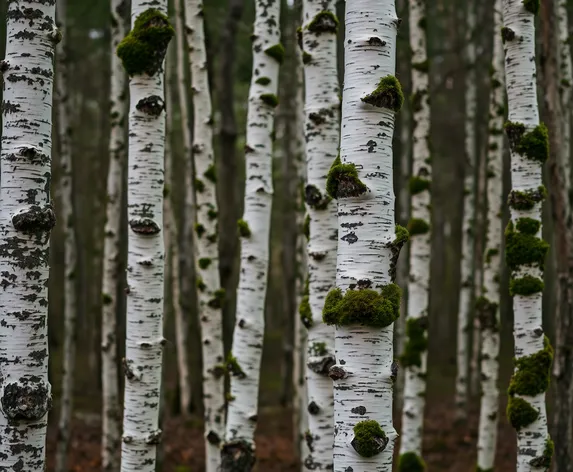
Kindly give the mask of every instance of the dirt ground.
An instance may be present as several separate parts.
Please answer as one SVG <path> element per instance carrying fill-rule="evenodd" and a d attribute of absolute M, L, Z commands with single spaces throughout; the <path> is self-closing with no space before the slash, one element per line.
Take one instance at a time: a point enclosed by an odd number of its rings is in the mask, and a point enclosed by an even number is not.
<path fill-rule="evenodd" d="M 452 417 L 453 405 L 444 404 L 428 408 L 424 439 L 424 454 L 428 467 L 428 472 L 475 472 L 477 426 L 477 414 L 472 414 L 466 424 L 454 426 Z M 257 472 L 281 472 L 300 471 L 294 452 L 289 410 L 269 409 L 261 412 L 257 437 Z M 161 472 L 202 472 L 204 467 L 204 457 L 202 435 L 200 422 L 197 418 L 184 419 L 175 417 L 167 419 L 164 428 L 164 464 Z M 74 422 L 69 463 L 69 471 L 78 472 L 100 471 L 100 424 L 97 416 L 76 418 Z M 515 459 L 515 435 L 502 413 L 495 470 L 512 470 Z M 51 428 L 48 440 L 48 471 L 54 471 L 55 430 Z"/>

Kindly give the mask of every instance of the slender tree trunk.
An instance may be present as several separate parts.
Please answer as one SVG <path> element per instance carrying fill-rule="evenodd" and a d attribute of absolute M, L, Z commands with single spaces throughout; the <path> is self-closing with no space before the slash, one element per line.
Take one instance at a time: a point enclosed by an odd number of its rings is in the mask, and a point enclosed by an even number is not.
<path fill-rule="evenodd" d="M 225 411 L 224 378 L 221 367 L 224 359 L 223 336 L 222 301 L 225 294 L 220 285 L 217 223 L 218 213 L 216 186 L 216 175 L 213 144 L 212 109 L 208 76 L 202 0 L 186 0 L 185 9 L 187 40 L 189 46 L 192 82 L 194 126 L 192 147 L 194 156 L 196 201 L 197 206 L 195 230 L 196 236 L 196 263 L 199 309 L 203 354 L 203 394 L 206 448 L 206 472 L 216 472 L 220 466 L 220 454 L 219 447 L 224 435 L 224 415 Z"/>
<path fill-rule="evenodd" d="M 424 411 L 425 406 L 428 315 L 430 279 L 431 237 L 431 196 L 430 192 L 431 180 L 430 145 L 430 106 L 428 66 L 425 25 L 424 20 L 427 16 L 426 2 L 422 0 L 409 0 L 410 26 L 410 45 L 412 50 L 413 130 L 413 170 L 409 185 L 411 197 L 411 216 L 408 226 L 411 237 L 409 250 L 410 262 L 408 311 L 406 325 L 406 340 L 400 364 L 405 368 L 405 383 L 399 470 L 405 472 L 410 471 L 415 462 L 423 469 L 422 450 L 422 442 Z"/>
<path fill-rule="evenodd" d="M 232 374 L 225 443 L 222 448 L 222 471 L 250 471 L 255 463 L 254 446 L 254 433 L 256 424 L 260 368 L 264 330 L 264 313 L 269 257 L 270 216 L 273 190 L 272 183 L 272 134 L 274 126 L 274 109 L 278 104 L 277 91 L 279 66 L 284 57 L 284 49 L 280 42 L 280 1 L 270 0 L 266 3 L 257 2 L 253 39 L 253 73 L 249 96 L 245 152 L 246 164 L 246 183 L 243 218 L 238 223 L 238 230 L 241 236 L 241 272 L 237 296 L 237 312 L 232 351 L 227 361 L 227 367 Z"/>
<path fill-rule="evenodd" d="M 407 230 L 395 226 L 392 160 L 392 142 L 395 114 L 401 107 L 403 100 L 401 87 L 395 76 L 396 38 L 399 21 L 396 13 L 394 0 L 349 0 L 346 5 L 345 32 L 345 75 L 343 95 L 340 156 L 334 162 L 328 174 L 327 189 L 331 196 L 338 199 L 338 244 L 336 288 L 329 292 L 324 303 L 323 318 L 326 323 L 335 325 L 335 344 L 336 364 L 330 368 L 330 376 L 334 381 L 334 472 L 357 470 L 362 472 L 391 471 L 394 442 L 397 436 L 392 421 L 392 387 L 397 368 L 393 361 L 393 323 L 399 315 L 401 295 L 399 287 L 393 283 L 400 246 L 407 240 Z"/>
<path fill-rule="evenodd" d="M 171 256 L 173 261 L 171 266 L 172 286 L 176 343 L 180 406 L 181 414 L 185 416 L 190 412 L 192 399 L 188 352 L 188 319 L 181 305 L 180 262 L 179 239 L 175 215 L 172 208 L 170 212 L 172 236 Z M 186 170 L 185 179 L 185 207 L 187 211 L 190 205 L 194 208 L 194 200 L 193 196 L 194 186 L 190 185 L 192 176 L 191 161 L 191 135 L 189 127 L 189 112 L 187 98 L 187 84 L 185 72 L 185 13 L 182 7 L 183 0 L 177 0 L 173 3 L 175 7 L 176 35 L 176 59 L 177 81 L 183 141 L 183 153 L 189 166 Z M 194 222 L 194 211 L 186 212 L 184 225 L 188 225 L 188 219 Z M 186 238 L 184 248 L 188 249 L 193 242 Z M 185 277 L 191 277 L 188 272 Z"/>
<path fill-rule="evenodd" d="M 474 0 L 470 0 L 468 4 L 466 34 L 466 54 L 465 58 L 466 68 L 466 92 L 465 99 L 466 103 L 465 128 L 465 166 L 462 232 L 462 245 L 460 261 L 461 267 L 461 284 L 459 300 L 457 336 L 457 371 L 455 397 L 457 420 L 464 420 L 467 416 L 468 378 L 469 348 L 469 336 L 471 321 L 470 316 L 473 279 L 474 216 L 475 210 L 475 180 L 476 144 L 475 128 L 477 80 L 475 64 L 475 41 L 474 34 L 476 15 Z"/>
<path fill-rule="evenodd" d="M 53 67 L 55 46 L 62 36 L 55 24 L 55 2 L 22 1 L 8 3 L 6 55 L 0 66 L 4 78 L 2 111 L 3 115 L 1 160 L 0 229 L 3 238 L 0 250 L 0 271 L 3 289 L 0 293 L 2 310 L 2 322 L 0 326 L 0 427 L 2 432 L 0 444 L 0 470 L 40 472 L 45 471 L 45 448 L 48 411 L 52 405 L 51 388 L 48 379 L 48 340 L 47 333 L 49 261 L 48 257 L 50 233 L 55 223 L 55 216 L 50 199 Z"/>
<path fill-rule="evenodd" d="M 496 448 L 499 405 L 499 397 L 498 382 L 500 337 L 499 332 L 499 308 L 501 299 L 499 278 L 502 268 L 501 250 L 502 244 L 503 187 L 503 154 L 504 142 L 502 129 L 505 111 L 504 64 L 503 47 L 500 32 L 502 24 L 502 0 L 495 0 L 493 16 L 493 51 L 491 69 L 491 91 L 489 111 L 489 129 L 486 171 L 487 210 L 486 214 L 487 228 L 483 253 L 484 267 L 482 291 L 476 301 L 476 318 L 480 321 L 481 341 L 481 384 L 480 415 L 478 433 L 478 447 L 477 467 L 479 471 L 493 471 Z"/>
<path fill-rule="evenodd" d="M 542 19 L 541 23 L 543 42 L 543 89 L 545 93 L 545 102 L 549 124 L 550 153 L 549 167 L 550 193 L 555 231 L 557 278 L 557 292 L 555 320 L 556 338 L 555 360 L 553 368 L 553 376 L 555 380 L 554 424 L 555 440 L 555 471 L 573 472 L 573 425 L 571 416 L 573 415 L 573 355 L 571 348 L 573 341 L 573 225 L 571 219 L 569 172 L 570 135 L 569 130 L 571 63 L 568 50 L 569 43 L 563 44 L 564 38 L 563 34 L 567 29 L 567 17 L 562 18 L 564 11 L 561 1 L 544 0 L 542 4 Z M 554 24 L 559 24 L 560 28 L 556 29 Z"/>
<path fill-rule="evenodd" d="M 120 276 L 122 239 L 121 235 L 122 197 L 124 189 L 124 172 L 126 161 L 126 131 L 125 123 L 127 115 L 126 87 L 127 83 L 125 72 L 115 51 L 126 32 L 128 8 L 126 0 L 112 0 L 111 5 L 111 71 L 109 165 L 107 180 L 107 199 L 103 264 L 101 349 L 102 365 L 102 468 L 103 472 L 116 472 L 119 468 L 119 457 L 121 434 L 121 416 L 118 379 L 117 317 Z"/>
<path fill-rule="evenodd" d="M 128 181 L 128 282 L 126 344 L 124 367 L 126 375 L 121 468 L 122 472 L 151 472 L 155 470 L 156 446 L 161 439 L 161 431 L 158 426 L 163 338 L 162 331 L 164 277 L 163 210 L 165 125 L 164 78 L 163 63 L 168 44 L 174 33 L 166 15 L 168 1 L 132 0 L 132 29 L 116 50 L 130 79 L 129 150 Z"/>
<path fill-rule="evenodd" d="M 565 0 L 557 0 L 558 7 L 557 16 L 557 22 L 559 26 L 558 42 L 559 46 L 559 54 L 558 59 L 560 83 L 560 94 L 562 114 L 561 121 L 562 125 L 562 138 L 560 146 L 560 154 L 561 164 L 563 168 L 563 183 L 566 189 L 571 189 L 571 119 L 573 100 L 572 88 L 573 72 L 573 68 L 571 54 L 571 34 L 569 30 L 568 9 L 568 2 Z"/>
<path fill-rule="evenodd" d="M 64 337 L 61 403 L 58 430 L 58 440 L 56 456 L 56 472 L 67 472 L 67 455 L 71 430 L 71 420 L 73 412 L 73 387 L 76 344 L 76 286 L 75 282 L 76 266 L 76 244 L 73 205 L 71 131 L 72 132 L 69 109 L 68 92 L 67 35 L 66 0 L 58 0 L 56 14 L 59 28 L 62 33 L 62 40 L 57 56 L 56 82 L 58 115 L 58 130 L 61 174 L 59 183 L 60 189 L 62 219 L 64 223 L 64 267 Z"/>
<path fill-rule="evenodd" d="M 326 178 L 330 167 L 338 154 L 340 131 L 340 89 L 337 72 L 337 47 L 336 40 L 338 25 L 334 1 L 315 2 L 303 0 L 303 15 L 302 38 L 304 59 L 305 91 L 305 126 L 307 173 L 307 181 L 305 189 L 305 198 L 309 219 L 308 267 L 309 289 L 307 304 L 303 304 L 301 311 L 302 321 L 308 329 L 306 376 L 308 395 L 309 429 L 307 434 L 308 454 L 304 461 L 305 470 L 332 470 L 333 458 L 333 391 L 332 382 L 328 375 L 330 367 L 334 364 L 334 328 L 324 323 L 322 319 L 322 312 L 326 295 L 335 286 L 336 276 L 337 225 L 336 204 L 326 192 Z"/>
<path fill-rule="evenodd" d="M 511 219 L 505 231 L 505 259 L 510 272 L 510 293 L 514 300 L 515 370 L 509 385 L 507 414 L 509 421 L 517 431 L 517 472 L 544 471 L 549 468 L 553 451 L 553 443 L 548 435 L 545 402 L 545 393 L 549 386 L 549 377 L 553 353 L 547 337 L 543 334 L 542 317 L 543 266 L 548 245 L 541 237 L 541 206 L 547 192 L 542 185 L 542 165 L 548 156 L 547 128 L 539 122 L 536 86 L 535 41 L 534 18 L 539 9 L 539 3 L 516 0 L 504 0 L 502 37 L 504 42 L 506 79 L 508 99 L 508 121 L 504 127 L 510 143 L 512 187 L 508 200 Z"/>

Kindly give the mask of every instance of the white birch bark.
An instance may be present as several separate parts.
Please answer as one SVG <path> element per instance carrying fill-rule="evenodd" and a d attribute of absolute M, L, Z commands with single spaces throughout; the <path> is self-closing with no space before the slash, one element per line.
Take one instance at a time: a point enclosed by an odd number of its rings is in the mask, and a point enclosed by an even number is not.
<path fill-rule="evenodd" d="M 126 163 L 126 127 L 127 107 L 126 92 L 127 78 L 120 61 L 115 51 L 126 32 L 128 8 L 126 0 L 111 0 L 111 48 L 110 129 L 109 154 L 109 165 L 107 179 L 107 198 L 103 265 L 101 349 L 102 379 L 102 472 L 113 472 L 119 470 L 119 457 L 121 434 L 121 416 L 117 367 L 117 327 L 118 285 L 120 281 L 121 227 L 121 203 L 124 171 Z"/>
<path fill-rule="evenodd" d="M 240 470 L 250 471 L 254 463 L 254 434 L 257 418 L 257 407 L 261 357 L 264 329 L 264 308 L 267 284 L 271 206 L 273 190 L 272 183 L 272 134 L 274 126 L 275 107 L 278 103 L 277 92 L 279 66 L 283 59 L 284 49 L 280 43 L 280 1 L 268 0 L 268 2 L 256 2 L 256 12 L 253 39 L 253 72 L 248 103 L 246 144 L 245 148 L 246 172 L 246 182 L 243 218 L 239 228 L 242 234 L 240 281 L 238 285 L 236 323 L 233 337 L 232 358 L 237 361 L 228 364 L 233 374 L 230 384 L 231 400 L 228 407 L 225 441 L 222 451 L 222 471 Z"/>
<path fill-rule="evenodd" d="M 395 78 L 396 39 L 398 23 L 394 0 L 349 0 L 346 5 L 345 76 L 343 93 L 340 162 L 336 161 L 329 174 L 328 185 L 329 193 L 338 198 L 338 246 L 336 288 L 328 293 L 323 314 L 325 320 L 335 325 L 335 351 L 337 364 L 329 370 L 334 382 L 334 472 L 342 472 L 352 470 L 364 472 L 391 471 L 394 442 L 397 435 L 392 423 L 393 345 L 393 323 L 399 311 L 400 299 L 399 289 L 392 284 L 399 247 L 395 240 L 395 224 L 392 161 L 392 138 L 394 130 L 394 113 L 401 107 L 403 99 L 399 84 Z M 369 305 L 371 310 L 360 310 Z"/>
<path fill-rule="evenodd" d="M 476 317 L 480 321 L 481 341 L 481 393 L 477 448 L 478 452 L 477 463 L 478 470 L 484 471 L 493 470 L 497 440 L 497 429 L 499 413 L 499 392 L 498 388 L 499 354 L 500 339 L 499 334 L 499 318 L 500 290 L 499 279 L 502 268 L 501 252 L 502 248 L 502 214 L 504 202 L 502 194 L 503 190 L 503 153 L 504 141 L 502 132 L 504 116 L 504 61 L 502 40 L 500 32 L 502 24 L 502 0 L 495 0 L 493 15 L 493 49 L 491 73 L 491 90 L 489 112 L 489 128 L 486 170 L 486 184 L 487 200 L 486 225 L 487 229 L 483 255 L 484 261 L 483 290 L 476 302 Z"/>
<path fill-rule="evenodd" d="M 562 128 L 562 139 L 560 152 L 561 156 L 561 162 L 564 172 L 564 183 L 568 193 L 571 188 L 571 125 L 572 93 L 573 69 L 571 55 L 571 35 L 569 28 L 567 0 L 558 0 L 558 4 L 557 17 L 559 25 L 559 44 L 560 50 L 558 55 L 561 90 Z"/>
<path fill-rule="evenodd" d="M 0 261 L 2 322 L 0 327 L 0 427 L 2 431 L 0 445 L 0 470 L 40 472 L 45 471 L 45 451 L 47 415 L 52 403 L 48 372 L 48 342 L 47 333 L 49 261 L 48 257 L 50 232 L 55 223 L 55 216 L 50 200 L 53 64 L 55 45 L 61 36 L 55 25 L 55 2 L 22 1 L 8 3 L 6 54 L 0 66 L 4 81 L 2 110 L 3 116 L 1 159 L 0 225 L 2 240 L 0 247 Z"/>
<path fill-rule="evenodd" d="M 508 418 L 517 431 L 517 472 L 545 471 L 550 465 L 553 446 L 548 434 L 544 392 L 548 389 L 552 352 L 547 339 L 543 336 L 542 315 L 543 264 L 548 246 L 541 238 L 541 208 L 545 193 L 542 183 L 542 163 L 548 156 L 547 129 L 539 122 L 536 83 L 535 42 L 534 14 L 539 10 L 539 1 L 503 0 L 503 34 L 505 57 L 505 74 L 508 98 L 508 122 L 504 125 L 510 142 L 512 189 L 509 200 L 511 222 L 505 232 L 505 259 L 510 272 L 510 292 L 513 296 L 516 369 L 509 385 Z"/>
<path fill-rule="evenodd" d="M 201 326 L 203 361 L 203 386 L 204 426 L 206 454 L 206 472 L 216 472 L 220 465 L 220 452 L 219 447 L 224 435 L 224 415 L 225 411 L 224 380 L 220 367 L 224 360 L 222 307 L 224 292 L 220 286 L 217 224 L 218 216 L 215 167 L 213 143 L 213 129 L 212 108 L 208 75 L 202 0 L 185 0 L 186 29 L 191 69 L 191 80 L 194 124 L 192 148 L 195 166 L 196 216 L 196 268 L 200 282 L 198 292 L 199 318 Z"/>
<path fill-rule="evenodd" d="M 128 178 L 128 281 L 126 337 L 124 409 L 121 472 L 151 472 L 155 470 L 156 447 L 162 436 L 158 425 L 163 337 L 162 332 L 164 276 L 163 213 L 165 126 L 164 77 L 163 64 L 167 46 L 174 32 L 166 18 L 167 0 L 133 0 L 131 10 L 132 30 L 118 47 L 117 52 L 129 76 L 130 102 L 129 123 Z M 151 35 L 155 42 L 149 40 Z"/>
<path fill-rule="evenodd" d="M 337 23 L 335 1 L 318 2 L 310 0 L 303 0 L 303 17 L 302 34 L 303 50 L 307 58 L 304 65 L 305 87 L 305 124 L 307 179 L 305 198 L 307 210 L 310 219 L 309 230 L 310 237 L 307 249 L 308 263 L 310 323 L 308 322 L 306 377 L 308 396 L 309 429 L 306 438 L 309 451 L 303 462 L 305 470 L 331 470 L 333 463 L 332 451 L 334 432 L 333 417 L 334 413 L 332 380 L 328 377 L 329 369 L 334 363 L 334 328 L 324 323 L 322 319 L 322 312 L 326 295 L 335 285 L 336 275 L 337 226 L 336 204 L 326 192 L 326 180 L 329 169 L 338 154 L 340 130 L 340 91 L 337 72 Z"/>
<path fill-rule="evenodd" d="M 474 37 L 476 6 L 475 1 L 471 0 L 468 3 L 466 34 L 466 42 L 465 61 L 466 65 L 465 94 L 465 167 L 462 230 L 462 243 L 460 259 L 461 271 L 461 284 L 459 298 L 457 334 L 457 370 L 455 394 L 456 412 L 456 420 L 463 420 L 467 415 L 469 353 L 470 307 L 473 280 L 472 276 L 473 262 L 475 197 L 475 178 L 474 174 L 476 159 L 475 123 L 476 109 L 476 82 L 477 78 L 475 66 L 475 41 Z"/>
<path fill-rule="evenodd" d="M 425 403 L 428 313 L 430 280 L 431 222 L 431 197 L 430 192 L 431 170 L 429 142 L 430 136 L 430 115 L 428 63 L 426 45 L 425 19 L 427 14 L 425 0 L 409 0 L 410 26 L 410 46 L 412 51 L 413 129 L 413 171 L 410 180 L 411 206 L 411 216 L 409 227 L 411 238 L 409 248 L 410 266 L 408 292 L 408 310 L 407 314 L 404 352 L 401 358 L 401 364 L 405 369 L 404 404 L 402 414 L 402 425 L 399 470 L 409 470 L 408 465 L 415 461 L 421 461 L 423 424 Z"/>
<path fill-rule="evenodd" d="M 175 332 L 180 395 L 180 405 L 181 413 L 185 416 L 190 412 L 192 399 L 188 352 L 188 320 L 182 308 L 180 299 L 181 295 L 180 279 L 179 240 L 177 224 L 173 213 L 172 216 L 172 240 L 171 253 L 172 263 L 171 267 L 173 304 L 174 310 Z M 183 141 L 183 151 L 189 165 L 191 164 L 190 157 L 191 134 L 189 128 L 189 114 L 186 90 L 187 84 L 185 73 L 185 14 L 180 0 L 176 0 L 174 4 L 176 27 L 176 61 L 177 81 Z M 193 186 L 190 186 L 192 173 L 190 167 L 186 173 L 185 187 L 186 207 L 194 202 L 193 196 Z M 188 214 L 185 221 L 189 218 L 192 222 L 193 214 Z"/>
<path fill-rule="evenodd" d="M 56 472 L 67 472 L 67 455 L 69 444 L 71 428 L 71 420 L 73 412 L 73 393 L 76 341 L 76 292 L 75 283 L 76 261 L 76 246 L 73 207 L 72 177 L 71 122 L 67 89 L 68 85 L 67 43 L 66 12 L 66 0 L 57 1 L 56 16 L 58 27 L 62 33 L 62 40 L 57 53 L 56 84 L 58 115 L 58 128 L 61 175 L 59 185 L 59 194 L 61 205 L 61 217 L 64 224 L 63 232 L 64 236 L 64 335 L 61 402 L 58 429 L 58 441 L 56 455 Z"/>

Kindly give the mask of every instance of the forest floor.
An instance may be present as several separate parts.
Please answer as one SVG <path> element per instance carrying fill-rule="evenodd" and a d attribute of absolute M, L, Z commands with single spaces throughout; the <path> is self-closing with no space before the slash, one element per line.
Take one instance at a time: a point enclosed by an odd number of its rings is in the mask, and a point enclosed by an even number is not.
<path fill-rule="evenodd" d="M 424 454 L 428 467 L 428 472 L 475 472 L 477 430 L 477 413 L 471 414 L 467 422 L 460 425 L 454 425 L 452 405 L 444 403 L 427 408 L 424 439 Z M 261 411 L 257 436 L 257 472 L 281 472 L 300 471 L 294 452 L 290 412 L 286 409 L 267 409 Z M 161 472 L 202 472 L 204 468 L 204 458 L 202 434 L 200 420 L 195 418 L 185 419 L 178 417 L 166 419 L 164 439 L 164 465 Z M 79 416 L 74 419 L 69 465 L 69 471 L 78 472 L 100 471 L 100 423 L 96 416 Z M 515 437 L 513 429 L 508 425 L 500 408 L 499 436 L 495 470 L 511 470 L 515 463 Z M 54 471 L 54 458 L 56 431 L 52 426 L 48 440 L 48 471 Z"/>

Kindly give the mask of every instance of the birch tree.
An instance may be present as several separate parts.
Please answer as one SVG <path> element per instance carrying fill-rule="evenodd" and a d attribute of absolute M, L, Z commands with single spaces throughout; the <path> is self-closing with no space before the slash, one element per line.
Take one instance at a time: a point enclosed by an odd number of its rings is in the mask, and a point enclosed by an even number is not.
<path fill-rule="evenodd" d="M 127 3 L 123 0 L 111 0 L 111 45 L 112 49 L 111 60 L 109 165 L 107 179 L 107 197 L 104 250 L 103 262 L 101 352 L 102 374 L 102 471 L 107 472 L 117 471 L 119 467 L 121 420 L 117 366 L 117 325 L 116 320 L 118 304 L 118 287 L 120 279 L 121 229 L 121 202 L 123 186 L 123 178 L 126 161 L 126 137 L 125 122 L 127 114 L 126 88 L 127 82 L 125 72 L 115 50 L 126 33 Z"/>
<path fill-rule="evenodd" d="M 478 445 L 477 470 L 484 471 L 493 470 L 497 439 L 499 393 L 498 389 L 499 351 L 500 340 L 499 331 L 499 317 L 500 295 L 499 277 L 501 272 L 502 218 L 503 205 L 502 192 L 503 150 L 504 142 L 502 129 L 505 110 L 504 103 L 504 61 L 502 39 L 499 33 L 502 25 L 502 0 L 495 0 L 493 15 L 493 51 L 491 69 L 491 91 L 489 111 L 489 130 L 486 169 L 486 188 L 488 205 L 486 214 L 487 228 L 484 247 L 483 280 L 482 292 L 476 301 L 476 315 L 480 323 L 481 339 L 481 389 L 480 412 L 478 434 Z"/>
<path fill-rule="evenodd" d="M 174 33 L 166 16 L 168 1 L 146 0 L 133 0 L 131 9 L 132 29 L 119 45 L 116 51 L 129 77 L 130 101 L 129 121 L 128 188 L 128 284 L 125 371 L 126 375 L 121 472 L 150 472 L 155 470 L 156 446 L 162 437 L 158 425 L 163 337 L 162 332 L 163 303 L 164 251 L 162 228 L 163 213 L 165 124 L 164 79 L 163 63 L 167 47 Z"/>
<path fill-rule="evenodd" d="M 73 393 L 76 341 L 76 291 L 75 284 L 76 262 L 76 246 L 73 207 L 72 175 L 71 125 L 68 96 L 69 85 L 68 81 L 66 1 L 58 0 L 57 5 L 56 16 L 59 28 L 62 33 L 62 39 L 56 56 L 57 60 L 56 79 L 59 147 L 61 175 L 59 185 L 59 194 L 62 214 L 64 239 L 64 339 L 63 354 L 62 383 L 60 413 L 58 427 L 58 441 L 56 455 L 56 472 L 62 472 L 67 471 L 67 457 L 71 428 L 71 421 L 73 410 Z"/>
<path fill-rule="evenodd" d="M 257 407 L 264 324 L 264 308 L 267 284 L 271 206 L 273 190 L 272 183 L 272 137 L 274 122 L 275 108 L 278 104 L 277 91 L 279 67 L 284 58 L 284 49 L 280 42 L 280 1 L 268 0 L 268 2 L 256 2 L 256 7 L 253 39 L 253 70 L 248 102 L 246 143 L 245 147 L 246 181 L 243 218 L 238 221 L 238 230 L 241 237 L 241 269 L 237 297 L 237 309 L 232 351 L 227 358 L 226 368 L 231 374 L 230 391 L 225 438 L 221 453 L 223 472 L 236 470 L 251 471 L 255 461 L 254 433 L 257 419 Z"/>
<path fill-rule="evenodd" d="M 340 127 L 339 111 L 340 107 L 339 88 L 337 69 L 337 45 L 336 41 L 338 24 L 334 1 L 316 2 L 309 0 L 303 0 L 303 25 L 301 31 L 304 57 L 305 93 L 305 126 L 307 173 L 307 183 L 305 187 L 305 198 L 309 221 L 308 266 L 309 287 L 308 304 L 303 306 L 301 311 L 302 321 L 308 329 L 306 375 L 308 394 L 309 429 L 306 434 L 308 453 L 303 463 L 307 470 L 332 470 L 333 424 L 333 393 L 332 382 L 328 375 L 329 369 L 334 363 L 334 328 L 323 322 L 322 315 L 326 294 L 334 287 L 336 276 L 337 227 L 336 204 L 326 192 L 326 179 L 330 166 L 338 154 Z"/>
<path fill-rule="evenodd" d="M 212 109 L 208 75 L 202 0 L 186 0 L 185 5 L 186 28 L 189 46 L 192 82 L 194 127 L 192 147 L 195 165 L 196 217 L 195 231 L 197 240 L 196 263 L 198 274 L 198 297 L 203 353 L 203 393 L 205 434 L 206 442 L 206 472 L 216 472 L 220 465 L 220 452 L 219 447 L 224 435 L 224 413 L 225 407 L 223 371 L 220 367 L 224 360 L 222 304 L 224 292 L 221 288 L 219 276 L 219 268 L 217 222 L 218 216 L 215 163 L 214 158 Z"/>
<path fill-rule="evenodd" d="M 476 140 L 475 131 L 476 101 L 477 93 L 476 89 L 477 79 L 475 64 L 476 55 L 474 34 L 476 18 L 476 4 L 474 0 L 469 0 L 467 10 L 466 40 L 465 61 L 466 66 L 465 89 L 465 165 L 462 230 L 462 244 L 460 260 L 461 268 L 461 282 L 458 312 L 457 339 L 457 370 L 455 394 L 456 412 L 456 419 L 461 420 L 467 417 L 467 413 L 469 346 L 469 332 L 471 324 L 470 315 L 470 307 L 472 291 L 473 252 L 474 242 L 473 231 L 475 207 L 475 178 L 474 174 L 476 159 Z"/>
<path fill-rule="evenodd" d="M 393 445 L 397 435 L 392 422 L 392 387 L 397 368 L 393 361 L 393 323 L 399 316 L 401 290 L 393 283 L 400 248 L 407 239 L 407 230 L 395 226 L 392 162 L 392 141 L 395 117 L 403 102 L 401 87 L 395 76 L 396 38 L 399 22 L 393 0 L 349 0 L 346 5 L 345 74 L 343 94 L 340 156 L 334 161 L 328 175 L 327 192 L 338 201 L 338 245 L 336 287 L 327 294 L 322 316 L 326 324 L 335 325 L 335 354 L 337 363 L 330 368 L 330 376 L 334 381 L 334 471 L 390 471 L 392 467 Z"/>
<path fill-rule="evenodd" d="M 402 431 L 400 449 L 399 471 L 424 470 L 424 463 L 422 459 L 422 437 L 425 401 L 428 313 L 430 280 L 430 261 L 431 239 L 430 233 L 431 217 L 430 207 L 431 203 L 430 187 L 431 181 L 429 84 L 425 26 L 426 10 L 426 0 L 409 0 L 410 26 L 410 45 L 412 52 L 412 69 L 413 157 L 413 171 L 409 183 L 411 198 L 411 217 L 408 225 L 411 241 L 409 249 L 410 264 L 405 346 L 400 361 L 405 370 L 404 404 L 402 414 Z"/>
<path fill-rule="evenodd" d="M 505 260 L 510 273 L 510 294 L 513 298 L 514 312 L 515 369 L 509 385 L 507 413 L 508 419 L 517 432 L 517 472 L 544 471 L 550 468 L 554 445 L 548 434 L 544 392 L 548 389 L 553 352 L 542 326 L 543 263 L 549 246 L 541 237 L 541 206 L 547 192 L 542 184 L 542 165 L 548 156 L 548 140 L 547 129 L 539 120 L 536 85 L 535 44 L 534 16 L 539 12 L 539 0 L 504 0 L 502 36 L 505 54 L 505 71 L 508 100 L 508 121 L 504 126 L 510 144 L 512 188 L 508 200 L 510 211 L 510 221 L 505 231 Z"/>
<path fill-rule="evenodd" d="M 62 37 L 55 24 L 55 2 L 40 2 L 33 0 L 8 3 L 6 54 L 0 66 L 4 81 L 2 110 L 3 116 L 1 161 L 0 222 L 2 241 L 0 248 L 0 271 L 3 289 L 0 293 L 0 304 L 2 308 L 2 322 L 0 326 L 0 426 L 2 433 L 0 444 L 0 470 L 19 470 L 29 472 L 43 472 L 45 468 L 45 448 L 48 410 L 51 406 L 51 387 L 48 380 L 48 342 L 47 333 L 49 261 L 48 257 L 50 233 L 55 223 L 55 216 L 50 199 L 53 68 L 55 45 Z"/>

